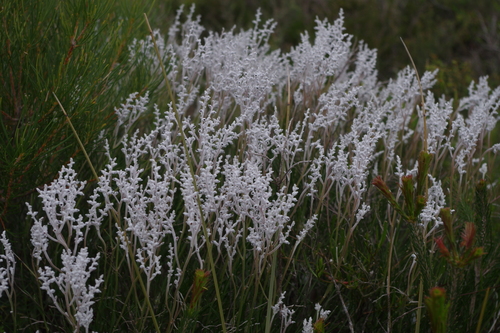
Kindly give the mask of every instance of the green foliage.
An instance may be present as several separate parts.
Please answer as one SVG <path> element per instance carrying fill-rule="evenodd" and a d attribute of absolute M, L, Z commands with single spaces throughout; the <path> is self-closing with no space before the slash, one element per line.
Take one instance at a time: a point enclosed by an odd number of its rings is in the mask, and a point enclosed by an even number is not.
<path fill-rule="evenodd" d="M 80 149 L 52 93 L 57 95 L 79 133 L 84 145 L 90 150 L 99 133 L 113 124 L 113 110 L 125 96 L 124 87 L 134 86 L 133 78 L 127 77 L 130 73 L 130 65 L 122 65 L 127 60 L 127 46 L 139 31 L 138 19 L 144 10 L 148 10 L 147 3 L 136 1 L 98 1 L 76 0 L 69 1 L 49 0 L 45 1 L 8 1 L 2 4 L 0 15 L 3 31 L 0 37 L 0 56 L 2 60 L 0 71 L 0 82 L 2 86 L 0 93 L 0 140 L 2 144 L 0 150 L 0 199 L 0 220 L 4 228 L 12 228 L 16 225 L 25 201 L 34 193 L 36 188 L 52 180 L 56 175 L 60 165 L 67 163 L 71 156 L 81 161 Z M 88 168 L 82 168 L 83 176 L 89 177 Z M 141 86 L 148 82 L 143 80 Z"/>

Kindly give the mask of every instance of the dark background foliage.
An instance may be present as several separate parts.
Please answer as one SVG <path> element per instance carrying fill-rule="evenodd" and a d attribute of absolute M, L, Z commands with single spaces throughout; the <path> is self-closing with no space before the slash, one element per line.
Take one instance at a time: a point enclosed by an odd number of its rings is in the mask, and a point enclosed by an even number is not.
<path fill-rule="evenodd" d="M 464 95 L 471 79 L 477 80 L 479 76 L 490 75 L 490 85 L 495 86 L 500 82 L 500 37 L 499 33 L 500 1 L 440 0 L 417 0 L 413 1 L 401 0 L 260 0 L 235 1 L 231 0 L 176 0 L 172 1 L 158 1 L 157 24 L 163 28 L 168 28 L 176 8 L 181 4 L 196 4 L 196 13 L 201 15 L 202 25 L 211 30 L 231 29 L 233 26 L 249 28 L 257 10 L 261 9 L 264 20 L 273 19 L 279 24 L 271 42 L 273 46 L 287 51 L 300 41 L 300 34 L 306 30 L 313 36 L 316 18 L 332 21 L 337 18 L 340 9 L 344 9 L 346 32 L 353 35 L 356 39 L 366 41 L 369 47 L 378 49 L 378 67 L 381 79 L 388 79 L 394 76 L 400 69 L 409 64 L 409 59 L 399 38 L 403 38 L 409 48 L 419 70 L 439 68 L 441 72 L 437 88 L 439 93 Z"/>

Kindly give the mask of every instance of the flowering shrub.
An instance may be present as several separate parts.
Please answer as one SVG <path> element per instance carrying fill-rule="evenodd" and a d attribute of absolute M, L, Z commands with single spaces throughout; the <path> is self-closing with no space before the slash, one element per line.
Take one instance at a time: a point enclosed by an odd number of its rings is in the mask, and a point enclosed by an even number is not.
<path fill-rule="evenodd" d="M 162 75 L 161 61 L 168 80 L 159 85 L 159 91 L 173 90 L 167 106 L 162 110 L 151 100 L 158 92 L 133 93 L 116 110 L 116 129 L 103 135 L 108 139 L 104 145 L 106 161 L 93 185 L 79 181 L 74 162 L 62 167 L 59 177 L 38 193 L 43 205 L 38 211 L 28 205 L 32 226 L 33 273 L 45 294 L 36 299 L 44 307 L 55 307 L 75 331 L 125 329 L 141 331 L 168 330 L 316 332 L 372 330 L 376 324 L 389 331 L 426 323 L 413 310 L 422 306 L 422 291 L 454 279 L 445 271 L 434 241 L 443 231 L 440 210 L 468 198 L 461 195 L 474 189 L 474 183 L 499 166 L 493 141 L 500 103 L 500 88 L 490 90 L 485 77 L 470 86 L 469 96 L 460 100 L 457 110 L 444 96 L 437 101 L 431 90 L 437 72 L 426 72 L 419 81 L 410 66 L 402 70 L 393 81 L 379 82 L 375 68 L 376 51 L 345 33 L 343 12 L 333 23 L 317 20 L 314 40 L 305 33 L 300 43 L 288 53 L 272 52 L 267 42 L 276 23 L 262 22 L 258 13 L 251 30 L 214 32 L 201 39 L 203 30 L 192 11 L 182 20 L 182 8 L 166 37 L 158 31 L 129 45 L 130 62 L 147 68 L 152 75 Z M 0 269 L 0 293 L 7 289 L 15 268 L 3 236 L 7 269 Z M 490 267 L 476 265 L 476 275 L 488 276 L 471 285 L 475 293 L 497 276 Z M 151 128 L 132 131 L 135 123 L 152 111 L 154 118 Z M 498 304 L 489 309 L 485 319 L 494 330 L 500 312 Z M 424 177 L 419 152 L 427 139 L 429 158 Z M 471 283 L 453 287 L 454 296 L 469 290 Z M 63 325 L 53 313 L 44 325 Z M 449 313 L 455 317 L 462 308 L 452 306 Z M 373 178 L 383 195 L 370 188 Z M 478 307 L 470 307 L 471 315 L 477 315 Z M 419 86 L 426 92 L 422 104 Z M 399 205 L 401 194 L 408 199 Z M 410 221 L 411 228 L 399 220 Z"/>

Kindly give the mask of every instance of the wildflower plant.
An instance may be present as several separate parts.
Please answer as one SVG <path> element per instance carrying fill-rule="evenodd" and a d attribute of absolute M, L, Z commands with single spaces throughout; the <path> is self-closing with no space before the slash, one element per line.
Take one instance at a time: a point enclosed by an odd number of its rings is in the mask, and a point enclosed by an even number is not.
<path fill-rule="evenodd" d="M 430 290 L 430 296 L 425 298 L 425 303 L 428 309 L 429 315 L 430 316 L 432 332 L 437 333 L 445 333 L 447 328 L 446 324 L 447 322 L 448 312 L 450 305 L 446 300 L 446 293 L 443 288 L 435 287 Z"/>
<path fill-rule="evenodd" d="M 72 160 L 67 167 L 63 167 L 59 174 L 59 178 L 39 192 L 48 223 L 44 225 L 44 217 L 37 218 L 38 213 L 32 211 L 32 207 L 28 205 L 28 213 L 34 221 L 32 229 L 33 258 L 36 259 L 37 275 L 41 285 L 40 288 L 45 291 L 58 311 L 66 318 L 76 333 L 82 327 L 88 332 L 93 316 L 94 295 L 100 292 L 99 287 L 103 280 L 103 274 L 94 281 L 94 285 L 87 285 L 92 272 L 96 270 L 100 256 L 99 252 L 95 257 L 89 257 L 88 249 L 85 245 L 87 241 L 86 236 L 92 224 L 78 213 L 79 209 L 75 207 L 78 196 L 83 195 L 82 189 L 86 184 L 75 179 L 76 173 L 73 169 L 74 162 Z M 56 266 L 48 251 L 57 244 L 63 249 L 60 255 L 61 267 Z M 48 266 L 40 267 L 40 262 L 47 262 Z M 58 296 L 57 290 L 63 296 Z"/>
<path fill-rule="evenodd" d="M 270 49 L 269 40 L 276 23 L 257 14 L 250 30 L 204 31 L 194 7 L 185 14 L 182 7 L 168 32 L 154 31 L 130 42 L 124 59 L 132 73 L 155 77 L 151 84 L 136 84 L 113 109 L 112 126 L 102 129 L 100 140 L 93 141 L 88 162 L 70 160 L 26 207 L 31 230 L 30 254 L 23 258 L 24 279 L 37 284 L 39 291 L 32 296 L 37 308 L 16 318 L 34 318 L 32 325 L 45 330 L 147 331 L 284 332 L 369 331 L 379 326 L 389 332 L 412 328 L 418 331 L 434 327 L 434 309 L 425 321 L 424 300 L 423 291 L 442 284 L 452 300 L 446 318 L 451 330 L 464 329 L 463 313 L 495 329 L 500 310 L 496 303 L 481 311 L 476 304 L 463 311 L 468 295 L 496 285 L 500 270 L 492 256 L 499 251 L 488 239 L 499 239 L 491 229 L 492 211 L 489 198 L 499 192 L 495 183 L 483 182 L 472 199 L 470 180 L 491 175 L 498 165 L 497 150 L 493 143 L 500 93 L 489 88 L 485 79 L 471 86 L 470 96 L 461 100 L 457 109 L 445 96 L 436 100 L 431 90 L 437 72 L 425 72 L 420 80 L 412 68 L 404 68 L 389 82 L 378 81 L 375 51 L 345 32 L 343 12 L 335 22 L 316 20 L 315 38 L 303 33 L 301 42 L 288 53 Z M 463 266 L 463 276 L 455 281 L 436 251 L 452 262 L 473 263 Z M 469 216 L 457 214 L 455 225 L 442 214 L 446 207 L 472 207 Z M 18 283 L 6 288 L 11 273 L 0 270 L 3 291 L 19 288 Z M 460 251 L 456 250 L 454 234 L 465 225 Z M 85 182 L 83 177 L 90 162 L 98 172 Z M 448 245 L 434 241 L 444 232 Z"/>
<path fill-rule="evenodd" d="M 473 246 L 475 242 L 476 230 L 475 224 L 472 222 L 467 222 L 461 235 L 462 240 L 459 245 L 462 251 L 458 251 L 456 244 L 451 213 L 449 208 L 443 208 L 440 213 L 441 218 L 445 227 L 445 232 L 446 240 L 450 245 L 451 251 L 445 244 L 443 238 L 434 239 L 442 256 L 452 265 L 459 267 L 464 267 L 472 261 L 484 255 L 484 249 L 481 247 L 474 248 Z"/>
<path fill-rule="evenodd" d="M 9 300 L 11 311 L 12 317 L 14 321 L 16 320 L 14 296 L 15 287 L 14 282 L 16 266 L 16 261 L 14 253 L 13 253 L 11 244 L 6 235 L 6 231 L 3 231 L 0 237 L 0 242 L 2 245 L 3 250 L 3 254 L 0 254 L 0 297 L 2 297 L 4 293 Z"/>

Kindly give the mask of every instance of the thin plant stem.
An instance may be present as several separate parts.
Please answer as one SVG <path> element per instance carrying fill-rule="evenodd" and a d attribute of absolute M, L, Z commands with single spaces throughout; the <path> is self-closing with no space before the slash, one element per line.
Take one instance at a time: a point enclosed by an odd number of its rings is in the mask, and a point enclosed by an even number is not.
<path fill-rule="evenodd" d="M 422 316 L 422 309 L 423 307 L 421 306 L 423 299 L 423 279 L 422 272 L 420 272 L 419 292 L 418 297 L 418 301 L 417 314 L 415 330 L 416 333 L 420 332 L 420 327 Z"/>
<path fill-rule="evenodd" d="M 77 132 L 72 123 L 70 118 L 64 108 L 62 104 L 55 93 L 56 92 L 52 92 L 54 97 L 56 100 L 66 118 L 68 122 L 83 153 L 89 166 L 94 177 L 97 183 L 99 181 L 99 177 L 96 171 L 82 142 Z M 100 233 L 98 231 L 97 235 L 103 245 L 104 251 L 104 253 L 107 253 L 107 244 L 102 237 Z M 86 243 L 86 239 L 85 237 L 85 241 Z"/>
<path fill-rule="evenodd" d="M 239 325 L 243 311 L 244 305 L 246 305 L 245 301 L 248 294 L 248 291 L 250 288 L 251 283 L 247 284 L 249 285 L 244 285 L 241 287 L 242 291 L 242 296 L 240 299 L 240 306 L 237 314 L 236 325 Z M 240 256 L 242 261 L 241 278 L 242 276 L 241 281 L 246 281 L 245 275 L 246 269 L 246 264 L 245 260 L 247 251 L 246 250 L 246 242 L 242 242 L 242 248 L 243 246 L 242 253 Z M 243 239 L 246 239 L 246 232 L 247 230 L 245 220 L 243 220 L 242 223 L 243 235 Z"/>
<path fill-rule="evenodd" d="M 387 332 L 390 333 L 392 330 L 391 306 L 390 289 L 391 291 L 391 281 L 392 259 L 394 245 L 395 233 L 394 223 L 395 225 L 394 217 L 395 216 L 393 216 L 390 221 L 390 233 L 389 238 L 390 236 L 389 245 L 389 252 L 387 272 L 387 287 L 386 291 L 387 291 L 388 306 L 387 311 L 388 309 L 388 313 Z"/>
<path fill-rule="evenodd" d="M 288 129 L 290 125 L 289 120 L 290 122 L 290 112 L 292 100 L 291 95 L 291 91 L 290 74 L 288 68 L 286 69 L 288 70 L 287 77 L 287 101 L 286 114 L 286 118 L 285 127 Z"/>
<path fill-rule="evenodd" d="M 145 297 L 146 304 L 150 313 L 156 332 L 160 332 L 159 326 L 155 316 L 154 310 L 150 301 L 148 292 L 146 286 L 145 286 L 141 276 L 139 267 L 138 267 L 137 263 L 134 259 L 134 252 L 131 247 L 131 243 L 125 233 L 124 237 L 126 237 L 127 249 L 129 253 L 129 258 L 133 258 L 130 261 L 134 269 L 135 273 L 135 278 L 133 277 L 133 273 L 129 265 L 129 270 L 131 274 L 131 280 L 135 290 L 135 284 L 134 279 L 138 280 L 142 291 Z M 121 220 L 118 215 L 116 211 L 112 209 L 110 212 L 113 219 L 115 219 L 117 224 L 120 229 L 122 228 L 121 224 Z M 135 293 L 136 299 L 137 297 L 137 293 Z M 130 265 L 129 261 L 126 262 Z"/>
<path fill-rule="evenodd" d="M 349 312 L 341 294 L 340 288 L 339 284 L 335 281 L 334 280 L 335 287 L 337 291 L 337 293 L 341 301 L 342 306 L 345 313 L 347 317 L 350 331 L 352 333 L 354 333 L 354 327 L 352 321 L 350 317 Z"/>
<path fill-rule="evenodd" d="M 421 82 L 416 66 L 410 53 L 407 47 L 402 38 L 400 38 L 414 68 L 418 83 L 420 91 L 422 108 L 423 128 L 424 133 L 423 136 L 424 136 L 423 149 L 426 153 L 428 149 L 427 135 L 426 116 L 425 104 L 425 100 L 422 87 Z"/>
<path fill-rule="evenodd" d="M 484 297 L 483 303 L 482 304 L 480 316 L 477 325 L 475 333 L 480 333 L 483 319 L 486 308 L 487 303 L 490 291 L 490 287 L 489 286 L 486 290 L 486 294 Z"/>
<path fill-rule="evenodd" d="M 421 82 L 416 66 L 410 53 L 407 47 L 402 38 L 401 39 L 404 47 L 410 59 L 416 74 L 417 80 L 419 86 L 421 98 L 422 111 L 423 125 L 423 150 L 426 154 L 428 152 L 428 148 L 427 135 L 428 137 L 427 128 L 425 107 L 425 100 L 424 96 Z M 422 316 L 423 287 L 423 276 L 421 271 L 420 273 L 420 280 L 418 302 L 418 308 L 417 313 L 415 333 L 420 333 L 420 323 Z M 428 177 L 426 177 L 425 182 L 425 196 L 427 199 L 428 187 Z"/>
<path fill-rule="evenodd" d="M 99 178 L 91 161 L 82 142 L 81 141 L 78 134 L 73 125 L 70 119 L 63 106 L 54 92 L 52 92 L 56 100 L 65 116 L 68 121 L 68 123 L 70 126 L 85 157 L 88 163 L 93 175 L 97 181 Z"/>
<path fill-rule="evenodd" d="M 271 314 L 274 297 L 275 289 L 275 281 L 276 267 L 277 255 L 277 251 L 274 251 L 272 258 L 271 275 L 270 279 L 268 296 L 267 305 L 266 324 L 265 329 L 265 333 L 270 333 L 271 327 L 271 320 L 272 316 Z"/>
<path fill-rule="evenodd" d="M 150 313 L 156 332 L 160 332 L 160 329 L 158 323 L 156 319 L 156 316 L 153 310 L 152 305 L 150 301 L 149 296 L 147 293 L 147 290 L 142 279 L 139 268 L 136 261 L 135 260 L 131 260 L 138 280 L 141 288 L 145 296 L 145 301 Z M 128 247 L 129 255 L 132 259 L 135 255 L 129 245 Z"/>

